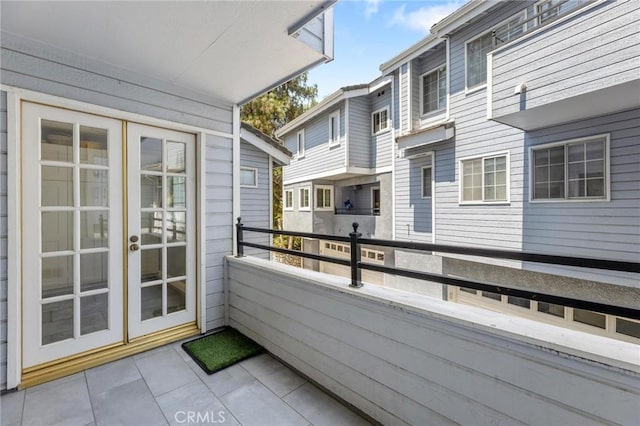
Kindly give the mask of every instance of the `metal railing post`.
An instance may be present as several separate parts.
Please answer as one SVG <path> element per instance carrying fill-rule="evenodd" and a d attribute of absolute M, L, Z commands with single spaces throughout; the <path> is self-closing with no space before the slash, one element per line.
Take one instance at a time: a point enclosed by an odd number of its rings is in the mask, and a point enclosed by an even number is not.
<path fill-rule="evenodd" d="M 241 217 L 239 217 L 238 216 L 236 225 L 237 247 L 237 252 L 236 257 L 244 257 L 244 247 L 241 243 L 243 242 L 243 225 L 241 222 Z"/>
<path fill-rule="evenodd" d="M 361 254 L 360 245 L 358 240 L 362 234 L 357 232 L 359 225 L 356 221 L 352 224 L 354 232 L 349 234 L 350 238 L 351 264 L 351 282 L 350 287 L 355 288 L 362 287 L 361 274 L 361 269 L 359 268 L 359 264 L 361 260 Z"/>

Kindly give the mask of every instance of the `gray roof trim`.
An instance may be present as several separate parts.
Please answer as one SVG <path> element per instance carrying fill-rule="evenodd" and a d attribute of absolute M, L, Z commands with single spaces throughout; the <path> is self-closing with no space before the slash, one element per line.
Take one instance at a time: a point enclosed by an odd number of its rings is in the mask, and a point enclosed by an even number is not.
<path fill-rule="evenodd" d="M 283 165 L 288 165 L 291 159 L 292 153 L 275 139 L 270 137 L 247 123 L 243 122 L 241 124 L 241 138 L 252 145 L 266 153 L 272 156 L 277 163 Z"/>

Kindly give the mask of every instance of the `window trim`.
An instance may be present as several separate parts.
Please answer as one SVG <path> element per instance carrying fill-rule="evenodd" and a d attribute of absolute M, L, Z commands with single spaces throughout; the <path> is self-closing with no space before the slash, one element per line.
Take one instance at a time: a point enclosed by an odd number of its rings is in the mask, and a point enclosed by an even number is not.
<path fill-rule="evenodd" d="M 376 209 L 377 211 L 377 216 L 378 214 L 379 216 L 382 209 L 382 202 L 381 191 L 380 186 L 372 186 L 371 189 L 371 195 L 370 199 L 371 211 L 373 215 L 376 215 Z M 375 191 L 378 191 L 380 195 L 380 207 L 376 208 L 374 204 L 375 199 L 374 194 Z"/>
<path fill-rule="evenodd" d="M 241 166 L 240 168 L 240 172 L 242 175 L 242 171 L 249 171 L 253 172 L 254 176 L 254 181 L 255 183 L 253 185 L 243 184 L 241 182 L 240 187 L 243 188 L 258 188 L 258 169 L 253 167 Z"/>
<path fill-rule="evenodd" d="M 529 147 L 528 151 L 529 159 L 529 203 L 535 204 L 556 203 L 576 203 L 611 202 L 610 153 L 610 133 L 601 134 L 571 139 L 553 142 Z M 567 198 L 568 193 L 567 188 L 568 182 L 567 178 L 568 168 L 566 155 L 565 158 L 565 198 L 549 199 L 533 199 L 535 185 L 534 178 L 534 171 L 533 154 L 535 150 L 540 149 L 552 148 L 558 146 L 565 146 L 571 144 L 596 140 L 603 138 L 605 141 L 605 197 L 599 198 Z"/>
<path fill-rule="evenodd" d="M 389 132 L 391 128 L 389 111 L 390 109 L 388 105 L 373 112 L 372 111 L 371 118 L 371 128 L 372 134 L 373 136 L 388 132 Z M 378 114 L 386 110 L 387 114 L 386 127 L 381 129 L 376 132 L 374 130 L 374 117 L 377 113 Z"/>
<path fill-rule="evenodd" d="M 464 69 L 465 95 L 474 93 L 487 87 L 487 82 L 471 87 L 468 86 L 468 51 L 467 47 L 469 43 L 473 42 L 489 33 L 491 33 L 497 28 L 503 25 L 521 14 L 523 15 L 523 34 L 526 33 L 527 19 L 527 10 L 523 8 L 523 10 L 512 15 L 508 18 L 492 26 L 488 31 L 484 31 L 466 40 L 464 46 Z M 510 42 L 506 42 L 499 46 L 493 45 L 491 51 L 487 53 L 493 52 L 496 49 Z M 489 70 L 487 70 L 487 77 L 489 74 Z"/>
<path fill-rule="evenodd" d="M 296 143 L 297 153 L 296 158 L 299 160 L 304 158 L 305 156 L 305 150 L 306 140 L 305 129 L 302 129 L 296 133 Z M 302 141 L 302 143 L 299 142 Z"/>
<path fill-rule="evenodd" d="M 295 207 L 294 193 L 294 189 L 285 189 L 283 192 L 283 210 L 288 211 L 293 211 Z M 287 198 L 287 193 L 291 193 L 291 206 L 287 207 L 287 202 L 286 204 Z"/>
<path fill-rule="evenodd" d="M 447 109 L 448 99 L 448 83 L 447 79 L 448 79 L 447 65 L 446 61 L 438 66 L 431 69 L 423 74 L 419 75 L 419 91 L 420 101 L 420 118 L 424 120 L 426 118 L 438 117 L 445 114 Z M 445 89 L 445 104 L 443 107 L 433 111 L 424 112 L 424 96 L 423 89 L 424 91 L 423 77 L 430 74 L 434 72 L 439 72 L 444 67 L 445 80 L 447 89 Z"/>
<path fill-rule="evenodd" d="M 312 195 L 311 186 L 304 186 L 298 188 L 299 198 L 298 203 L 299 207 L 299 211 L 311 211 L 311 207 L 313 204 L 313 200 Z M 303 199 L 301 192 L 304 190 L 308 191 L 309 195 L 308 200 L 309 203 L 308 206 L 303 206 Z"/>
<path fill-rule="evenodd" d="M 318 197 L 314 195 L 314 208 L 317 211 L 334 211 L 334 189 L 333 185 L 314 185 L 314 194 L 316 195 L 315 191 L 319 189 L 324 190 L 330 190 L 330 206 L 328 207 L 325 206 L 321 207 L 317 205 Z"/>
<path fill-rule="evenodd" d="M 570 14 L 583 7 L 590 3 L 588 1 L 582 0 L 578 0 L 577 6 L 562 14 L 558 14 L 553 18 L 545 23 L 541 22 L 541 16 L 538 16 L 533 22 L 534 27 L 537 28 L 550 24 L 565 16 Z M 534 17 L 541 13 L 538 9 L 540 5 L 547 2 L 553 0 L 538 0 L 533 6 Z"/>
<path fill-rule="evenodd" d="M 328 138 L 328 142 L 330 147 L 340 145 L 340 130 L 341 126 L 340 113 L 340 108 L 329 115 L 328 123 L 329 129 Z M 331 139 L 333 129 L 332 122 L 332 118 L 335 118 L 337 122 L 337 134 L 335 139 Z"/>
<path fill-rule="evenodd" d="M 471 156 L 458 159 L 458 174 L 457 172 L 459 195 L 459 205 L 511 205 L 510 195 L 511 183 L 510 179 L 511 175 L 510 160 L 510 150 L 489 153 L 481 155 Z M 506 200 L 485 201 L 484 198 L 485 180 L 484 165 L 484 160 L 504 156 L 506 157 Z M 482 159 L 482 192 L 483 200 L 477 200 L 463 201 L 463 162 L 478 159 Z"/>
<path fill-rule="evenodd" d="M 434 182 L 433 169 L 433 165 L 427 165 L 429 166 L 425 166 L 421 167 L 421 199 L 433 199 Z M 431 179 L 431 195 L 427 196 L 424 195 L 424 173 L 425 169 L 430 169 Z"/>

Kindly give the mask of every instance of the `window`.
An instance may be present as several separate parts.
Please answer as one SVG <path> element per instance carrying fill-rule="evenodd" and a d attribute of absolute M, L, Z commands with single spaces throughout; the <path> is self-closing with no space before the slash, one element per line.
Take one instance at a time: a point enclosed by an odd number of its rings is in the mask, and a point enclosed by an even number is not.
<path fill-rule="evenodd" d="M 373 215 L 380 215 L 381 205 L 381 196 L 380 189 L 379 187 L 375 187 L 371 189 L 372 211 Z"/>
<path fill-rule="evenodd" d="M 284 193 L 284 209 L 287 210 L 293 210 L 293 190 L 285 190 Z"/>
<path fill-rule="evenodd" d="M 340 143 L 340 110 L 337 110 L 329 116 L 329 145 L 335 145 Z"/>
<path fill-rule="evenodd" d="M 565 14 L 581 5 L 585 4 L 588 0 L 544 0 L 536 5 L 536 14 L 539 14 L 537 23 L 540 25 L 549 22 L 562 15 Z"/>
<path fill-rule="evenodd" d="M 300 210 L 304 210 L 309 211 L 310 209 L 310 190 L 309 186 L 304 188 L 300 188 L 299 193 L 299 206 Z"/>
<path fill-rule="evenodd" d="M 240 185 L 243 187 L 251 187 L 255 188 L 258 186 L 257 177 L 257 169 L 253 168 L 245 167 L 240 167 Z"/>
<path fill-rule="evenodd" d="M 315 206 L 317 210 L 333 210 L 333 186 L 321 186 L 319 185 L 315 187 L 316 192 L 316 196 L 315 200 L 316 204 Z"/>
<path fill-rule="evenodd" d="M 422 167 L 422 174 L 421 183 L 422 189 L 421 193 L 423 198 L 432 198 L 432 166 Z"/>
<path fill-rule="evenodd" d="M 493 29 L 466 43 L 466 90 L 480 87 L 486 84 L 487 72 L 487 54 L 496 47 L 513 39 L 522 34 L 525 30 L 525 10 L 515 16 L 493 28 Z"/>
<path fill-rule="evenodd" d="M 421 101 L 421 115 L 423 115 L 446 108 L 447 95 L 446 66 L 442 66 L 437 69 L 429 72 L 421 76 L 421 92 L 422 96 Z"/>
<path fill-rule="evenodd" d="M 374 112 L 372 115 L 372 133 L 375 134 L 385 131 L 389 129 L 389 108 L 385 106 L 385 108 Z"/>
<path fill-rule="evenodd" d="M 461 160 L 460 165 L 462 178 L 461 179 L 461 202 L 504 202 L 508 201 L 508 154 L 500 154 L 479 158 Z"/>
<path fill-rule="evenodd" d="M 300 159 L 304 157 L 305 153 L 305 133 L 304 129 L 297 133 L 297 158 Z"/>
<path fill-rule="evenodd" d="M 532 200 L 565 200 L 608 199 L 608 172 L 607 168 L 608 154 L 608 134 L 586 139 L 579 139 L 532 148 Z"/>

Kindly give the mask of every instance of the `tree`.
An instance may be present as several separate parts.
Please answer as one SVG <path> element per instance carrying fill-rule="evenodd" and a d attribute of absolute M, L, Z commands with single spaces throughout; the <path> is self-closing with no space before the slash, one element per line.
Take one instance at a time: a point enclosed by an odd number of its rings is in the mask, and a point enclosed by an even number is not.
<path fill-rule="evenodd" d="M 243 105 L 241 112 L 241 120 L 270 136 L 275 138 L 275 132 L 289 122 L 296 118 L 316 103 L 317 92 L 317 85 L 307 85 L 307 72 L 281 85 Z M 282 168 L 275 168 L 273 175 L 273 222 L 277 228 L 282 222 Z"/>

